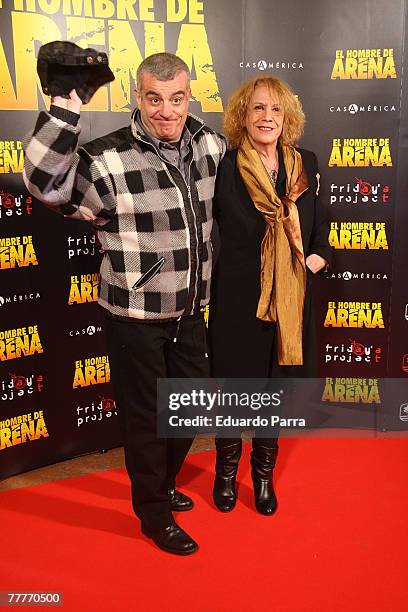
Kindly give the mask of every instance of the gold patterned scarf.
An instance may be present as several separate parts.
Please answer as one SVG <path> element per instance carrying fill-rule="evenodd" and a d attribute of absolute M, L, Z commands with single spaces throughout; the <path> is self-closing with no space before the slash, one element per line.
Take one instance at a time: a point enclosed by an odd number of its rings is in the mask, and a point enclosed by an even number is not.
<path fill-rule="evenodd" d="M 307 176 L 303 167 L 301 155 L 293 146 L 282 145 L 283 160 L 286 173 L 286 197 L 279 198 L 258 153 L 251 144 L 246 135 L 237 154 L 237 163 L 239 171 L 254 205 L 263 215 L 267 224 L 261 247 L 261 292 L 256 315 L 261 320 L 276 323 L 278 356 L 279 365 L 303 365 L 302 348 L 302 324 L 306 279 L 306 272 L 298 211 L 295 202 L 309 187 Z"/>

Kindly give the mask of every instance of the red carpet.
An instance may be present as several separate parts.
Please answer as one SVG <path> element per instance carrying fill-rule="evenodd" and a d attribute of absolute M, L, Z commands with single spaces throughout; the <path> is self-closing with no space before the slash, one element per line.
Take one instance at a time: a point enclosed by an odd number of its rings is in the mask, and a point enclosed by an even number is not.
<path fill-rule="evenodd" d="M 403 439 L 303 439 L 282 441 L 276 479 L 279 508 L 275 517 L 263 517 L 254 512 L 249 476 L 248 447 L 241 461 L 239 503 L 231 514 L 225 515 L 215 510 L 210 499 L 214 453 L 191 455 L 183 470 L 180 487 L 194 497 L 196 508 L 191 512 L 178 515 L 180 524 L 198 540 L 201 549 L 192 557 L 177 557 L 160 551 L 141 534 L 130 508 L 128 479 L 123 469 L 0 493 L 1 545 L 0 591 L 64 591 L 64 611 L 167 611 L 216 612 L 249 610 L 286 611 L 382 611 L 402 612 L 408 609 L 408 547 L 407 442 Z"/>

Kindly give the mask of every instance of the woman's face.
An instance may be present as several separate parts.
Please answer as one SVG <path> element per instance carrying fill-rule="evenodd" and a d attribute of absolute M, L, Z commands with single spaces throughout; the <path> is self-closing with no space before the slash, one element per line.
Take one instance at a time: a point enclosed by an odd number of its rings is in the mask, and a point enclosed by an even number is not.
<path fill-rule="evenodd" d="M 246 115 L 245 124 L 249 138 L 253 145 L 263 146 L 276 145 L 282 132 L 284 117 L 284 110 L 277 94 L 269 89 L 267 86 L 261 85 L 256 88 L 248 106 Z"/>

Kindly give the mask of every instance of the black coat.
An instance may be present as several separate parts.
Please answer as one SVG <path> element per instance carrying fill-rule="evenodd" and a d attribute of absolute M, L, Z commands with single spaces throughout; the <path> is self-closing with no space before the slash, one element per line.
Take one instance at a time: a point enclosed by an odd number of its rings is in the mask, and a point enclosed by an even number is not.
<path fill-rule="evenodd" d="M 255 207 L 247 191 L 236 164 L 237 150 L 227 153 L 218 169 L 214 207 L 214 216 L 217 223 L 221 244 L 218 259 L 214 269 L 210 310 L 209 332 L 212 364 L 212 375 L 216 377 L 232 377 L 309 376 L 316 375 L 316 349 L 311 287 L 314 275 L 308 270 L 303 322 L 303 366 L 277 366 L 275 335 L 275 325 L 255 318 L 260 292 L 260 251 L 266 223 L 263 216 Z M 308 178 L 310 187 L 297 201 L 305 257 L 313 253 L 320 255 L 330 263 L 331 249 L 328 243 L 328 215 L 316 196 L 318 185 L 316 156 L 312 152 L 299 149 Z M 276 188 L 279 196 L 284 196 L 286 176 L 281 152 L 279 148 L 279 171 Z"/>

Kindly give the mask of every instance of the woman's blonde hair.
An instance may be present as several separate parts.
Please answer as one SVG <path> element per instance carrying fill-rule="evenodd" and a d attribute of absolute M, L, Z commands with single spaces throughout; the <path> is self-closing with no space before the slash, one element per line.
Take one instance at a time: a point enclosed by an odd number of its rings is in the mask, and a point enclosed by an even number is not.
<path fill-rule="evenodd" d="M 266 86 L 273 93 L 277 94 L 284 111 L 284 119 L 282 133 L 279 140 L 284 144 L 295 144 L 303 133 L 305 121 L 305 116 L 300 101 L 286 82 L 278 78 L 267 76 L 255 78 L 241 85 L 230 97 L 224 114 L 223 125 L 225 134 L 233 147 L 239 147 L 246 132 L 245 124 L 247 109 L 256 88 L 260 86 Z"/>

